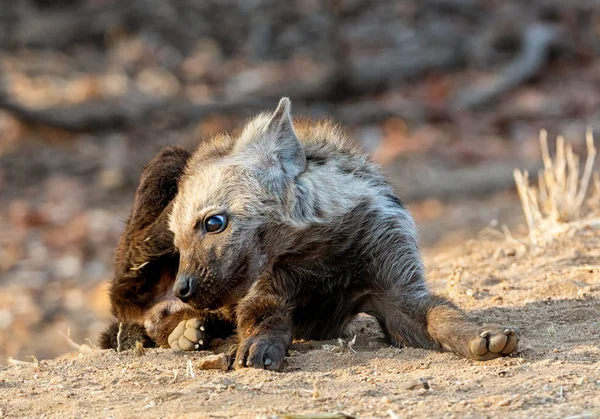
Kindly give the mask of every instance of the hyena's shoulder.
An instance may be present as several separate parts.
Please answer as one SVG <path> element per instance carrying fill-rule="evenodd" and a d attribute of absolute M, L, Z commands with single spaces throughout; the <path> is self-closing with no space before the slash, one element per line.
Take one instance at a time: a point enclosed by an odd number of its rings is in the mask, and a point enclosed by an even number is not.
<path fill-rule="evenodd" d="M 349 139 L 340 125 L 329 119 L 316 121 L 301 118 L 294 121 L 297 135 L 305 151 L 310 170 L 315 172 L 315 176 L 334 176 L 342 183 L 350 181 L 350 183 L 358 182 L 369 187 L 381 187 L 387 191 L 389 185 L 378 165 L 372 162 L 368 156 Z"/>
<path fill-rule="evenodd" d="M 339 125 L 329 120 L 317 121 L 294 119 L 295 129 L 298 138 L 304 149 L 307 164 L 306 169 L 297 180 L 297 193 L 292 213 L 299 223 L 305 222 L 320 224 L 328 223 L 339 224 L 342 218 L 350 223 L 361 223 L 363 218 L 370 214 L 381 213 L 397 218 L 399 212 L 404 211 L 404 206 L 394 193 L 393 189 L 386 179 L 379 166 L 372 162 L 367 155 L 348 139 Z"/>
<path fill-rule="evenodd" d="M 332 120 L 328 119 L 318 120 L 313 120 L 306 118 L 295 118 L 294 121 L 295 132 L 308 157 L 329 156 L 337 156 L 344 155 L 356 157 L 360 157 L 361 153 L 353 143 L 349 140 L 341 126 Z"/>

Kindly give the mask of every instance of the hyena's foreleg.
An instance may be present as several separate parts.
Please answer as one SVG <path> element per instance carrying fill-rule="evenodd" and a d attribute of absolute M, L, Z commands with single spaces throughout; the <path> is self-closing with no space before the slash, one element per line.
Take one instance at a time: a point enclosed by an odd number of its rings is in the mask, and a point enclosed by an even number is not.
<path fill-rule="evenodd" d="M 251 367 L 278 371 L 282 370 L 286 353 L 292 340 L 292 314 L 293 306 L 290 302 L 290 289 L 287 294 L 280 289 L 278 293 L 271 285 L 274 281 L 262 279 L 255 283 L 245 297 L 239 302 L 236 311 L 238 337 L 240 342 L 231 358 L 235 368 Z"/>

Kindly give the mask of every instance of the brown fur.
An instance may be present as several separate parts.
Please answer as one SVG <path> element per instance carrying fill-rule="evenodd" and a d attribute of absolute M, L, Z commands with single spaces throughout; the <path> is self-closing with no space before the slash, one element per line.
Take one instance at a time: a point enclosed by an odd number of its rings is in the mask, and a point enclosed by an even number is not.
<path fill-rule="evenodd" d="M 375 316 L 393 345 L 449 350 L 473 359 L 488 359 L 511 352 L 516 345 L 516 338 L 511 330 L 484 330 L 465 319 L 463 313 L 447 300 L 430 292 L 426 285 L 414 222 L 408 210 L 397 197 L 379 169 L 361 153 L 350 146 L 335 125 L 329 122 L 292 122 L 289 101 L 283 98 L 273 115 L 260 115 L 248 123 L 238 137 L 222 136 L 201 145 L 188 161 L 168 221 L 181 262 L 173 291 L 197 310 L 224 309 L 235 317 L 240 343 L 236 355 L 236 365 L 281 370 L 285 352 L 293 338 L 321 339 L 338 337 L 351 318 L 362 311 Z M 218 233 L 209 231 L 206 222 L 216 216 L 228 221 Z"/>

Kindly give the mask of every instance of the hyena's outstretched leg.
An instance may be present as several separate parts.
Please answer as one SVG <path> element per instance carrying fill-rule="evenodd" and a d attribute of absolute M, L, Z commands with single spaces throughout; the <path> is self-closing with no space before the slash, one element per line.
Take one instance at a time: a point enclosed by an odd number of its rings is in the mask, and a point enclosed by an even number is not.
<path fill-rule="evenodd" d="M 182 345 L 176 344 L 169 337 L 181 322 L 194 318 L 203 319 L 204 315 L 190 309 L 172 294 L 172 288 L 178 270 L 179 256 L 173 244 L 173 237 L 168 228 L 168 218 L 171 202 L 177 193 L 178 183 L 190 154 L 181 148 L 169 147 L 162 150 L 144 167 L 137 190 L 132 210 L 116 251 L 115 275 L 111 285 L 110 295 L 113 315 L 118 319 L 100 336 L 100 345 L 104 348 L 116 348 L 120 342 L 121 349 L 127 349 L 138 340 L 146 346 L 152 346 L 152 342 L 164 347 L 191 349 L 208 345 L 210 339 L 208 326 L 202 325 L 202 321 L 191 324 L 187 336 L 194 338 L 195 342 L 191 342 L 186 337 L 177 336 Z M 121 332 L 120 339 L 116 339 L 120 326 Z"/>
<path fill-rule="evenodd" d="M 465 357 L 478 360 L 487 360 L 511 353 L 516 348 L 517 340 L 515 333 L 512 329 L 493 327 L 482 327 L 466 319 L 464 313 L 443 297 L 427 292 L 421 294 L 395 295 L 388 294 L 384 297 L 377 297 L 369 304 L 370 310 L 366 310 L 376 317 L 389 340 L 396 346 L 409 346 L 430 349 L 444 349 Z"/>
<path fill-rule="evenodd" d="M 445 298 L 431 293 L 427 288 L 423 279 L 418 277 L 406 284 L 398 283 L 391 285 L 382 292 L 372 296 L 365 304 L 365 311 L 375 316 L 391 343 L 398 346 L 409 346 L 430 349 L 447 350 L 468 358 L 479 360 L 487 360 L 511 353 L 516 348 L 517 338 L 513 329 L 494 327 L 481 327 L 467 319 L 462 311 Z"/>

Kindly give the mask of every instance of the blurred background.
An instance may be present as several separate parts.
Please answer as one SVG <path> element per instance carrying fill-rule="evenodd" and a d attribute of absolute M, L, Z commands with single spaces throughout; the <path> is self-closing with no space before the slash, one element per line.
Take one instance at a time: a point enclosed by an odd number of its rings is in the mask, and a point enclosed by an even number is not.
<path fill-rule="evenodd" d="M 588 0 L 298 0 L 283 2 L 272 0 L 0 0 L 0 365 L 9 358 L 54 357 L 70 349 L 62 331 L 81 344 L 88 338 L 93 342 L 110 317 L 106 289 L 113 270 L 113 252 L 129 210 L 142 166 L 162 147 L 174 143 L 190 149 L 216 132 L 240 127 L 247 118 L 261 110 L 274 108 L 282 95 L 292 98 L 295 114 L 334 118 L 341 122 L 352 139 L 382 164 L 404 201 L 408 202 L 420 226 L 426 256 L 506 225 L 515 236 L 523 233 L 523 222 L 511 175 L 514 167 L 536 169 L 540 164 L 537 136 L 540 128 L 548 129 L 551 139 L 561 133 L 585 156 L 584 133 L 587 126 L 600 127 L 600 1 Z"/>

